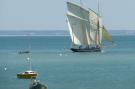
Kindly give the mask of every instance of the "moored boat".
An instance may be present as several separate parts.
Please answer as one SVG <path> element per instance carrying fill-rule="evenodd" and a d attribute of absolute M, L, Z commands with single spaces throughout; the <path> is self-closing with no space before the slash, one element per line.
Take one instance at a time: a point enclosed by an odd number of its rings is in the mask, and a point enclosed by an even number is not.
<path fill-rule="evenodd" d="M 19 51 L 18 54 L 26 54 L 30 53 L 30 51 Z"/>
<path fill-rule="evenodd" d="M 31 64 L 31 59 L 30 61 L 31 56 L 29 54 L 29 58 L 28 56 L 27 60 L 29 63 L 29 70 L 25 71 L 26 72 L 19 73 L 17 74 L 17 78 L 23 79 L 27 79 L 36 78 L 38 74 L 36 71 L 32 71 Z"/>
<path fill-rule="evenodd" d="M 36 78 L 38 74 L 37 72 L 29 70 L 30 71 L 27 71 L 20 73 L 17 74 L 17 78 L 23 79 L 27 79 Z"/>

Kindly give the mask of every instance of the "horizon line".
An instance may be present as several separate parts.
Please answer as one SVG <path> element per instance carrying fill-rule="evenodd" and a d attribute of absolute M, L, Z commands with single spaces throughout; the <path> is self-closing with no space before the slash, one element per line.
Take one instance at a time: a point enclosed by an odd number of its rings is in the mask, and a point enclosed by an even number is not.
<path fill-rule="evenodd" d="M 19 30 L 15 29 L 9 29 L 11 30 L 7 29 L 0 29 L 0 31 L 68 31 L 68 29 L 24 29 L 26 30 L 22 29 L 17 29 Z M 114 30 L 112 31 L 124 30 L 122 31 L 127 30 L 131 30 L 135 31 L 135 29 L 111 29 L 107 31 L 111 31 Z"/>

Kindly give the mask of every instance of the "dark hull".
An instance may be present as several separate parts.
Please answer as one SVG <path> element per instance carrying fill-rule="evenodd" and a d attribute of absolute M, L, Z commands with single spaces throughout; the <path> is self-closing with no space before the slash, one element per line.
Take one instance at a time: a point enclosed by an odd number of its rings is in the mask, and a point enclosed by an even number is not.
<path fill-rule="evenodd" d="M 20 51 L 17 53 L 22 54 L 27 54 L 31 52 L 29 51 Z"/>
<path fill-rule="evenodd" d="M 82 49 L 72 48 L 70 49 L 74 52 L 101 52 L 101 49 L 100 48 L 96 48 L 92 47 L 94 48 L 86 48 Z"/>

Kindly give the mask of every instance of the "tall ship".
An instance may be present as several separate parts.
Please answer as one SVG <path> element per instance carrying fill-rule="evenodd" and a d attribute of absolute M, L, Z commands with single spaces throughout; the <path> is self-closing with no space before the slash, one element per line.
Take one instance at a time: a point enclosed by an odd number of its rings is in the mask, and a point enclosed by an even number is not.
<path fill-rule="evenodd" d="M 102 41 L 104 40 L 108 40 L 106 41 L 112 42 L 112 37 L 108 32 L 105 27 L 102 23 L 102 17 L 100 16 L 99 9 L 99 2 L 98 5 L 98 12 L 96 12 L 93 10 L 88 8 L 84 8 L 84 6 L 80 4 L 78 4 L 71 2 L 68 1 L 67 4 L 68 11 L 67 12 L 67 22 L 71 38 L 72 42 L 72 46 L 71 50 L 74 52 L 101 52 L 103 46 Z"/>

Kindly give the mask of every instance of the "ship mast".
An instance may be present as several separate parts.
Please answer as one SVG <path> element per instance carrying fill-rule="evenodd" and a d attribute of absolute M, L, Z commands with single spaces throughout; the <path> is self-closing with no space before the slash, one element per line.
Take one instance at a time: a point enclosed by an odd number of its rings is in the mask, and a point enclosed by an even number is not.
<path fill-rule="evenodd" d="M 80 0 L 80 4 L 83 5 L 83 4 L 82 0 Z"/>
<path fill-rule="evenodd" d="M 97 46 L 100 46 L 100 4 L 99 0 L 98 1 L 98 9 L 97 7 L 98 11 L 98 28 L 97 31 L 98 29 L 97 34 Z"/>
<path fill-rule="evenodd" d="M 31 53 L 32 52 L 28 53 L 28 55 L 27 59 L 29 63 L 29 70 L 32 70 L 31 59 Z M 28 47 L 28 51 L 32 50 L 31 49 L 31 44 L 30 46 L 31 38 L 31 34 L 28 34 L 28 43 L 29 41 Z"/>
<path fill-rule="evenodd" d="M 99 0 L 98 1 L 98 14 L 100 17 L 100 5 Z"/>
<path fill-rule="evenodd" d="M 28 56 L 27 60 L 29 63 L 29 69 L 31 72 L 32 67 L 31 69 L 31 57 L 29 53 L 29 58 Z"/>

